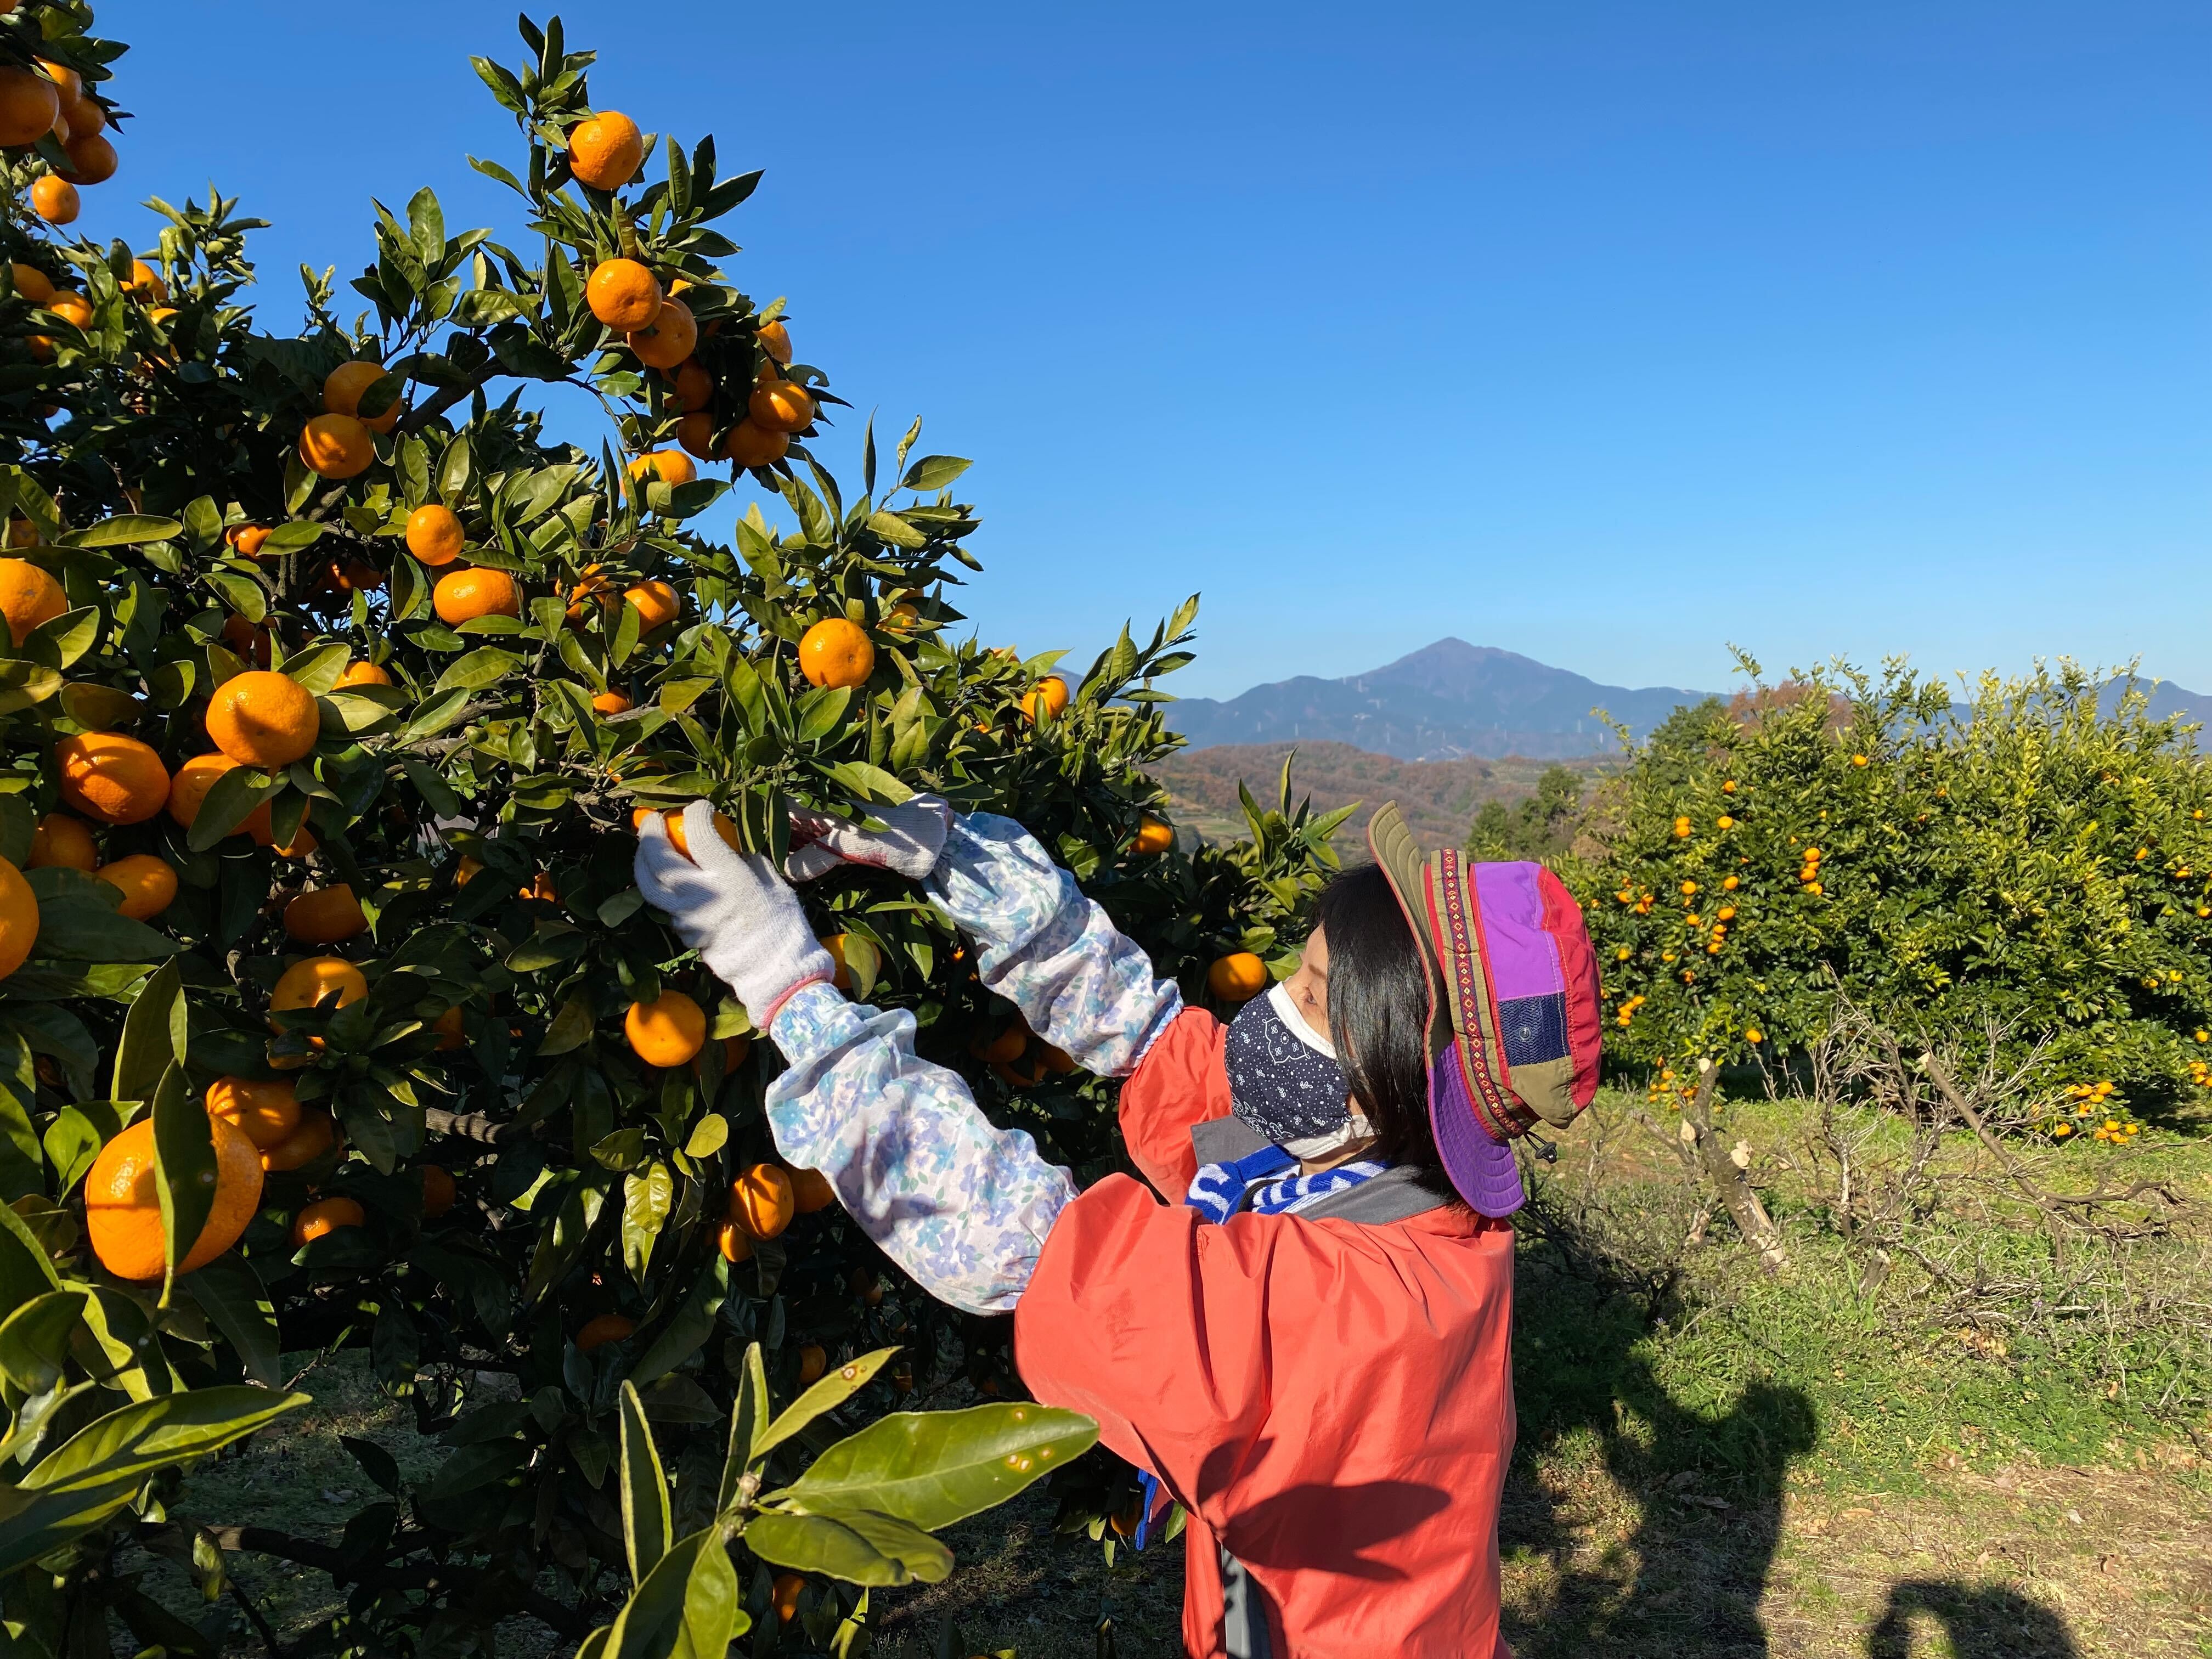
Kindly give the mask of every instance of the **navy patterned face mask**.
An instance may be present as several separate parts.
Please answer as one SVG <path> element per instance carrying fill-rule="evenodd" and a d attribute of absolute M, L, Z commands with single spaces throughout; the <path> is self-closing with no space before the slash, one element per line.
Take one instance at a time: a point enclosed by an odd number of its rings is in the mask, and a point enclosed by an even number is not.
<path fill-rule="evenodd" d="M 1225 1044 L 1224 1061 L 1235 1116 L 1271 1141 L 1303 1157 L 1314 1157 L 1366 1133 L 1365 1121 L 1352 1112 L 1346 1080 L 1329 1041 L 1311 1031 L 1291 1002 L 1285 987 L 1278 982 L 1268 994 L 1247 1004 L 1231 1024 Z"/>

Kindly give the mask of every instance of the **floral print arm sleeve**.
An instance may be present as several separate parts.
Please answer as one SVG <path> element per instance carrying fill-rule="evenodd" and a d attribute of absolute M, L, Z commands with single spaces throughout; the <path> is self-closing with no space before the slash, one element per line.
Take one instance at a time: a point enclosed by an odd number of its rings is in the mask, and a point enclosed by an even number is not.
<path fill-rule="evenodd" d="M 992 1126 L 957 1074 L 915 1054 L 913 1016 L 853 1004 L 825 983 L 796 991 L 777 1013 L 770 1034 L 790 1064 L 767 1090 L 767 1110 L 780 1152 L 795 1165 L 821 1170 L 861 1229 L 933 1296 L 970 1312 L 1011 1310 L 1028 1283 L 1048 1232 L 1076 1190 L 1067 1172 L 1045 1162 L 1028 1133 Z M 1154 982 L 1149 963 L 1016 823 L 981 814 L 955 821 L 928 890 L 981 946 L 978 968 L 985 982 L 1018 1004 L 1033 1030 L 1101 1074 L 1125 1075 L 1182 1008 L 1176 986 Z"/>

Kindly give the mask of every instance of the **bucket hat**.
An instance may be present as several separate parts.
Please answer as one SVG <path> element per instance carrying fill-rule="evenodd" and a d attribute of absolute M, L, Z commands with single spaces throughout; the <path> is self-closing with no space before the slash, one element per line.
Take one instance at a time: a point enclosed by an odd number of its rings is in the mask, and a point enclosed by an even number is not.
<path fill-rule="evenodd" d="M 1368 827 L 1369 849 L 1393 890 L 1430 971 L 1430 1112 L 1439 1154 L 1457 1190 L 1481 1213 L 1496 1214 L 1509 1178 L 1516 1208 L 1520 1185 L 1508 1144 L 1540 1122 L 1563 1129 L 1590 1103 L 1597 1086 L 1602 1021 L 1595 957 L 1579 908 L 1554 873 L 1534 861 L 1473 861 L 1453 848 L 1424 854 L 1394 801 L 1375 813 Z"/>

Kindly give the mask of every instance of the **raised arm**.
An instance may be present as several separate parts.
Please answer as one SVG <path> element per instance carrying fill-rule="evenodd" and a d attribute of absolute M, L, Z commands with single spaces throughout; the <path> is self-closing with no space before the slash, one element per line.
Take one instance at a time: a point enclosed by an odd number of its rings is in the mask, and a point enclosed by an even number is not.
<path fill-rule="evenodd" d="M 976 1107 L 963 1079 L 914 1054 L 912 1016 L 851 1004 L 830 983 L 835 965 L 809 930 L 798 900 L 767 859 L 736 853 L 714 831 L 712 806 L 699 802 L 686 811 L 686 840 L 700 862 L 677 850 L 656 817 L 641 830 L 635 872 L 641 890 L 738 997 L 783 1052 L 790 1067 L 769 1086 L 766 1105 L 779 1150 L 793 1164 L 821 1170 L 860 1228 L 931 1293 L 963 1310 L 986 1314 L 1010 1310 L 1028 1282 L 1048 1231 L 1075 1192 L 1067 1173 L 1044 1162 L 1027 1133 L 996 1129 Z"/>

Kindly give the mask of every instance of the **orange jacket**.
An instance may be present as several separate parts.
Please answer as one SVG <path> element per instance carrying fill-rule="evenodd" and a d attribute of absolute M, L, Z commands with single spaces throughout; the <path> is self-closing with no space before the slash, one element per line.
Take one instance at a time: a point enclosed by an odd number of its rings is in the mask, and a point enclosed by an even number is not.
<path fill-rule="evenodd" d="M 1133 1159 L 1168 1203 L 1123 1175 L 1101 1181 L 1060 1212 L 1015 1311 L 1016 1358 L 1037 1399 L 1095 1416 L 1108 1447 L 1156 1474 L 1188 1512 L 1184 1648 L 1194 1659 L 1226 1659 L 1224 1552 L 1233 1558 L 1266 1624 L 1269 1659 L 1512 1659 L 1498 1630 L 1498 1510 L 1516 1429 L 1510 1382 L 1511 1228 L 1454 1206 L 1384 1224 L 1243 1212 L 1217 1227 L 1180 1202 L 1197 1170 L 1189 1130 L 1231 1109 L 1222 1057 L 1225 1028 L 1209 1013 L 1188 1010 L 1163 1034 L 1122 1087 L 1120 1120 Z"/>

